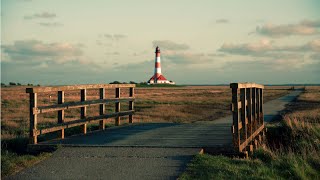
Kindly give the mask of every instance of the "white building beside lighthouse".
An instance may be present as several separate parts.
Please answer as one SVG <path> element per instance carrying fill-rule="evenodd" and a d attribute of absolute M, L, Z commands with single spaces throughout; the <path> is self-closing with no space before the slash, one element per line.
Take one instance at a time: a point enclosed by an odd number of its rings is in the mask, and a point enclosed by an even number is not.
<path fill-rule="evenodd" d="M 160 53 L 160 49 L 157 45 L 155 53 L 156 54 L 155 57 L 155 67 L 154 74 L 150 79 L 148 82 L 148 84 L 175 84 L 175 82 L 167 80 L 162 74 L 161 69 L 161 64 Z"/>

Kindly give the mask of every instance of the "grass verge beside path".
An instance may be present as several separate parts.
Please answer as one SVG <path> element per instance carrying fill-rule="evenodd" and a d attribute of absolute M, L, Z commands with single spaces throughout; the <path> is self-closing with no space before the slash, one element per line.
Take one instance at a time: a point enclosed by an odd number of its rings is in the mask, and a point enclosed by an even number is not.
<path fill-rule="evenodd" d="M 51 153 L 31 154 L 27 153 L 27 148 L 28 140 L 27 138 L 17 137 L 17 138 L 5 140 L 1 140 L 1 177 L 3 177 L 12 174 L 21 170 L 27 167 L 29 167 L 37 163 L 50 156 L 51 156 Z"/>
<path fill-rule="evenodd" d="M 263 179 L 320 179 L 320 92 L 320 88 L 316 89 L 309 89 L 304 93 L 300 95 L 296 101 L 287 106 L 287 111 L 280 122 L 274 124 L 268 125 L 267 140 L 267 146 L 258 150 L 248 159 L 231 158 L 222 156 L 201 155 L 197 155 L 188 166 L 186 171 L 181 175 L 179 179 Z"/>

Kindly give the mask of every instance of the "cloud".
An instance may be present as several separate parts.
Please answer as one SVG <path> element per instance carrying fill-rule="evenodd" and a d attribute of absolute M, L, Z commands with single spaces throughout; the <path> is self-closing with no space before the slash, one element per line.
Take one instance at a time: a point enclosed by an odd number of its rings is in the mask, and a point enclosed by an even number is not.
<path fill-rule="evenodd" d="M 266 24 L 262 26 L 257 26 L 256 29 L 256 33 L 257 33 L 264 36 L 273 37 L 281 37 L 293 35 L 312 35 L 319 34 L 319 32 L 318 28 L 320 28 L 320 19 L 318 20 L 304 20 L 296 24 L 288 24 L 278 25 L 270 24 Z"/>
<path fill-rule="evenodd" d="M 3 45 L 2 50 L 10 59 L 10 61 L 15 62 L 44 62 L 63 63 L 71 61 L 78 61 L 83 54 L 82 47 L 84 47 L 80 44 L 76 44 L 76 45 L 68 43 L 45 43 L 41 41 L 35 40 L 20 40 L 15 42 L 11 45 Z"/>
<path fill-rule="evenodd" d="M 116 51 L 114 52 L 107 52 L 104 54 L 109 55 L 113 55 L 117 56 L 121 54 L 120 53 Z"/>
<path fill-rule="evenodd" d="M 154 49 L 157 45 L 158 47 L 159 45 L 160 49 L 167 50 L 177 51 L 180 50 L 187 50 L 191 48 L 186 44 L 179 44 L 169 40 L 156 40 L 152 42 Z"/>
<path fill-rule="evenodd" d="M 216 22 L 218 24 L 222 24 L 229 23 L 229 20 L 227 19 L 217 19 Z"/>
<path fill-rule="evenodd" d="M 147 69 L 151 70 L 154 66 L 154 60 L 149 60 L 145 61 L 136 63 L 132 63 L 124 64 L 119 65 L 118 63 L 114 63 L 116 69 L 121 70 L 126 69 L 124 70 L 136 71 L 141 72 L 149 70 Z"/>
<path fill-rule="evenodd" d="M 320 60 L 320 53 L 315 53 L 311 55 L 310 54 L 310 58 L 314 60 Z"/>
<path fill-rule="evenodd" d="M 115 40 L 119 40 L 122 39 L 127 38 L 127 35 L 119 34 L 114 34 L 113 37 Z"/>
<path fill-rule="evenodd" d="M 112 34 L 114 35 L 110 34 L 104 34 L 103 37 L 107 39 L 114 40 L 118 41 L 119 40 L 127 38 L 129 36 L 122 34 Z"/>
<path fill-rule="evenodd" d="M 100 46 L 112 46 L 114 42 L 115 43 L 119 42 L 119 41 L 127 38 L 128 36 L 124 34 L 111 34 L 105 33 L 107 34 L 101 34 L 100 33 L 99 38 L 100 39 L 96 40 L 96 44 Z"/>
<path fill-rule="evenodd" d="M 237 56 L 231 56 L 233 59 L 245 59 L 245 61 L 243 62 L 250 61 L 250 64 L 254 64 L 262 68 L 268 68 L 278 70 L 283 70 L 287 68 L 301 69 L 307 66 L 307 65 L 314 64 L 320 53 L 320 39 L 316 39 L 301 45 L 283 46 L 278 46 L 272 41 L 265 39 L 258 42 L 253 43 L 233 44 L 223 44 L 218 51 Z M 244 63 L 242 62 L 232 61 L 232 63 Z M 242 56 L 246 56 L 245 58 Z"/>
<path fill-rule="evenodd" d="M 225 53 L 243 55 L 252 55 L 256 54 L 263 53 L 266 51 L 274 49 L 271 41 L 266 39 L 264 39 L 256 43 L 235 44 L 227 43 L 223 44 L 221 48 L 218 51 L 224 52 Z"/>
<path fill-rule="evenodd" d="M 201 64 L 206 64 L 212 62 L 212 58 L 210 58 L 204 54 L 202 53 L 168 53 L 163 56 L 163 59 L 170 62 L 171 63 L 180 65 L 184 65 Z"/>
<path fill-rule="evenodd" d="M 59 27 L 64 25 L 62 23 L 54 22 L 53 23 L 47 22 L 42 22 L 40 23 L 39 24 L 39 25 L 47 27 Z"/>
<path fill-rule="evenodd" d="M 213 57 L 226 57 L 227 55 L 226 54 L 216 53 L 209 53 L 206 55 Z"/>
<path fill-rule="evenodd" d="M 287 46 L 278 46 L 274 45 L 273 41 L 267 40 L 268 39 L 264 39 L 260 41 L 255 43 L 233 44 L 223 44 L 221 48 L 218 51 L 231 54 L 239 55 L 260 56 L 264 56 L 283 57 L 285 56 L 290 57 L 288 53 L 312 52 L 320 52 L 320 39 L 316 39 L 309 42 L 303 45 Z M 287 53 L 285 54 L 278 54 L 280 53 Z M 296 58 L 299 55 L 295 55 Z"/>
<path fill-rule="evenodd" d="M 56 14 L 54 13 L 47 12 L 44 12 L 40 13 L 36 13 L 32 15 L 28 15 L 24 16 L 24 19 L 28 20 L 35 19 L 42 19 L 40 18 L 47 19 L 51 19 L 56 17 Z"/>

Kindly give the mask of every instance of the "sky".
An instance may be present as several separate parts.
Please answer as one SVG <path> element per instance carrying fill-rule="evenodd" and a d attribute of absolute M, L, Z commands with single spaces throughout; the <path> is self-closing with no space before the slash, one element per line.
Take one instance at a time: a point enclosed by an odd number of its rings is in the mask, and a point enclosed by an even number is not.
<path fill-rule="evenodd" d="M 66 0 L 1 0 L 1 82 L 6 83 L 13 82 L 49 85 L 84 84 L 107 83 L 114 81 L 129 82 L 129 81 L 142 82 L 148 81 L 154 73 L 155 46 L 159 46 L 161 50 L 161 62 L 163 75 L 169 80 L 174 81 L 178 84 L 228 84 L 232 82 L 254 82 L 263 84 L 314 83 L 320 83 L 320 0 L 314 0 L 211 0 L 156 0 Z"/>

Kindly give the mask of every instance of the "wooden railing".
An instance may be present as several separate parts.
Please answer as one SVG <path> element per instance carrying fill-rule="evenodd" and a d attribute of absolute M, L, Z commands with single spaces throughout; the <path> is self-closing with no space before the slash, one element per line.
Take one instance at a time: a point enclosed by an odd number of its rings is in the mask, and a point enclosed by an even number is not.
<path fill-rule="evenodd" d="M 120 125 L 120 117 L 128 115 L 129 117 L 129 123 L 133 123 L 134 103 L 134 90 L 135 84 L 97 84 L 95 85 L 79 85 L 67 86 L 45 87 L 41 87 L 27 88 L 25 93 L 29 93 L 30 97 L 30 133 L 29 135 L 31 144 L 37 144 L 38 136 L 47 133 L 59 131 L 60 138 L 64 138 L 64 130 L 71 127 L 80 126 L 82 127 L 82 131 L 85 135 L 87 132 L 87 124 L 95 121 L 99 121 L 99 129 L 103 130 L 105 127 L 105 119 L 115 117 L 115 125 Z M 37 117 L 39 113 L 40 114 L 50 112 L 54 112 L 57 111 L 58 115 L 57 124 L 51 127 L 40 129 L 37 128 L 38 121 Z M 53 105 L 43 106 L 38 106 L 38 93 L 46 93 L 48 92 L 57 92 L 58 99 L 57 104 Z M 71 109 L 74 108 L 80 108 L 80 119 L 71 121 L 65 122 L 64 110 Z M 74 91 L 79 89 L 80 93 L 80 102 L 64 102 L 65 91 Z M 99 105 L 99 116 L 89 117 L 87 115 L 87 106 L 91 105 Z M 99 89 L 99 99 L 95 100 L 87 100 L 87 89 Z M 105 112 L 105 104 L 109 102 L 115 102 L 115 112 L 107 114 Z M 105 89 L 115 89 L 115 98 L 105 98 Z M 129 89 L 129 97 L 120 97 L 120 88 L 125 88 Z M 129 102 L 129 106 L 128 111 L 120 111 L 120 102 Z"/>
<path fill-rule="evenodd" d="M 236 150 L 236 151 L 248 154 L 248 151 L 251 152 L 258 147 L 261 143 L 265 135 L 265 131 L 263 111 L 263 92 L 264 86 L 259 84 L 251 83 L 231 83 L 229 88 L 232 88 L 232 104 L 231 108 L 233 115 L 233 123 L 232 128 L 233 140 L 233 144 Z"/>

